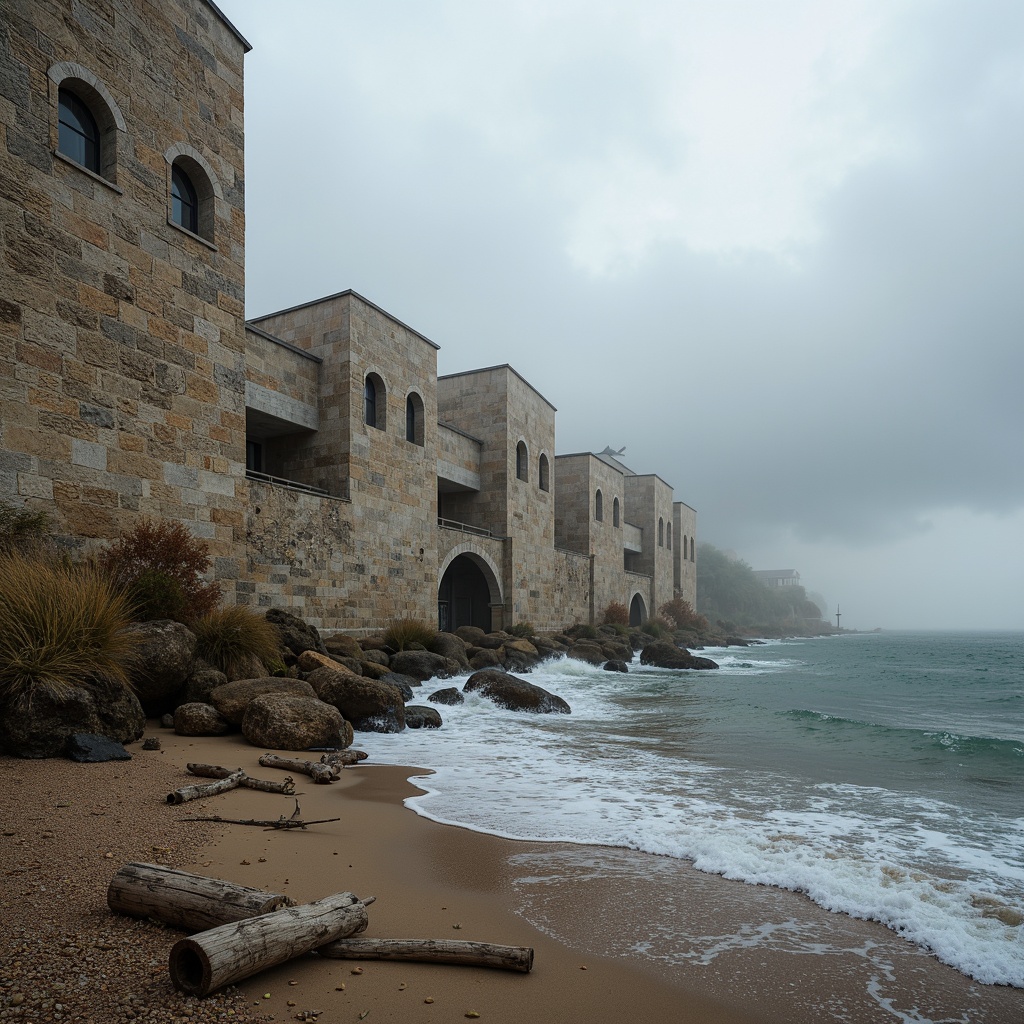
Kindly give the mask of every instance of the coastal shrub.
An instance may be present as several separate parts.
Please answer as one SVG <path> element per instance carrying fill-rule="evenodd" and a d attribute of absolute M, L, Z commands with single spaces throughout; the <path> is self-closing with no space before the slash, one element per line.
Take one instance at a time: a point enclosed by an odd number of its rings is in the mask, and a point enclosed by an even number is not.
<path fill-rule="evenodd" d="M 129 686 L 129 669 L 136 642 L 126 629 L 131 619 L 128 597 L 94 567 L 10 551 L 0 554 L 0 578 L 5 582 L 0 591 L 0 703 L 30 702 L 34 693 L 44 687 L 58 697 L 97 676 Z"/>
<path fill-rule="evenodd" d="M 602 619 L 603 623 L 613 625 L 623 625 L 628 627 L 629 623 L 629 611 L 625 604 L 621 602 L 613 601 L 608 604 L 603 613 Z"/>
<path fill-rule="evenodd" d="M 567 634 L 576 639 L 598 639 L 601 635 L 595 626 L 588 624 L 580 623 L 576 623 L 567 630 Z"/>
<path fill-rule="evenodd" d="M 537 635 L 532 623 L 528 621 L 522 621 L 515 624 L 508 629 L 508 633 L 513 636 L 519 638 L 527 638 Z"/>
<path fill-rule="evenodd" d="M 16 505 L 0 500 L 0 552 L 6 552 L 18 547 L 29 546 L 40 543 L 49 535 L 49 518 L 45 512 Z"/>
<path fill-rule="evenodd" d="M 219 670 L 229 675 L 256 659 L 273 672 L 273 667 L 284 667 L 280 659 L 279 635 L 273 625 L 262 616 L 241 605 L 235 605 L 216 609 L 193 621 L 191 628 L 197 639 L 196 654 Z"/>
<path fill-rule="evenodd" d="M 127 594 L 135 606 L 134 616 L 141 621 L 163 618 L 189 623 L 213 611 L 220 602 L 221 586 L 204 578 L 210 567 L 210 558 L 206 543 L 192 536 L 180 522 L 144 520 L 98 556 L 99 567 L 113 583 Z"/>
<path fill-rule="evenodd" d="M 710 629 L 710 625 L 706 617 L 696 612 L 689 602 L 677 596 L 672 600 L 662 605 L 660 609 L 660 615 L 670 620 L 676 628 L 692 630 L 698 632 L 705 632 Z"/>
<path fill-rule="evenodd" d="M 651 616 L 642 626 L 643 631 L 649 635 L 659 639 L 671 634 L 672 630 L 672 626 L 666 619 L 659 616 Z"/>
<path fill-rule="evenodd" d="M 397 652 L 411 649 L 411 645 L 418 644 L 422 648 L 426 648 L 435 636 L 437 630 L 420 619 L 408 617 L 390 619 L 383 636 L 383 642 L 387 648 Z"/>

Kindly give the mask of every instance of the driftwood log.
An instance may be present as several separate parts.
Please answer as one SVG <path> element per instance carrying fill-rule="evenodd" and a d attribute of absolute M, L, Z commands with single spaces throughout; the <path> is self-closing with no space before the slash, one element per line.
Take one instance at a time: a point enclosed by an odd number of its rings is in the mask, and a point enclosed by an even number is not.
<path fill-rule="evenodd" d="M 344 959 L 363 959 L 450 963 L 498 968 L 528 973 L 533 967 L 534 948 L 508 946 L 480 942 L 424 939 L 402 940 L 366 938 L 341 938 L 317 948 L 316 952 L 321 956 Z"/>
<path fill-rule="evenodd" d="M 289 777 L 279 782 L 253 778 L 244 772 L 239 785 L 244 788 L 286 795 L 294 795 L 294 780 Z M 242 769 L 231 769 L 221 766 L 198 763 L 188 763 L 186 767 L 191 774 L 202 777 L 221 779 L 229 777 Z"/>
<path fill-rule="evenodd" d="M 368 754 L 364 751 L 351 749 L 341 751 L 325 753 L 321 758 L 321 763 L 329 765 L 339 765 L 343 767 L 355 765 L 368 758 Z"/>
<path fill-rule="evenodd" d="M 169 804 L 180 804 L 201 798 L 215 795 L 238 787 L 246 776 L 243 770 L 239 769 L 210 783 L 196 784 L 180 788 L 168 794 L 165 801 Z"/>
<path fill-rule="evenodd" d="M 264 767 L 272 767 L 287 771 L 291 771 L 306 775 L 312 778 L 314 782 L 323 784 L 332 783 L 340 776 L 342 766 L 336 766 L 319 762 L 284 757 L 267 753 L 259 757 L 259 764 Z"/>
<path fill-rule="evenodd" d="M 224 925 L 178 941 L 170 952 L 169 967 L 172 984 L 181 991 L 202 997 L 228 985 L 298 956 L 326 943 L 362 931 L 367 925 L 366 905 L 351 893 L 341 893 L 307 905 L 287 908 L 261 916 Z"/>
<path fill-rule="evenodd" d="M 120 867 L 108 886 L 107 902 L 112 911 L 134 917 L 155 919 L 188 932 L 198 932 L 240 920 L 273 912 L 296 903 L 287 895 L 270 893 L 218 879 L 193 874 L 154 864 L 132 862 Z"/>

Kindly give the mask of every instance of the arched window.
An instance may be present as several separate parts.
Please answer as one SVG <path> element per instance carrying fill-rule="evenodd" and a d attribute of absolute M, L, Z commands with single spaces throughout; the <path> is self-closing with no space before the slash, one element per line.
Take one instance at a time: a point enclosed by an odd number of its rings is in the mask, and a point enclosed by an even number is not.
<path fill-rule="evenodd" d="M 406 407 L 406 441 L 423 447 L 424 443 L 424 406 L 421 398 L 416 392 L 412 392 L 407 396 Z"/>
<path fill-rule="evenodd" d="M 595 521 L 603 521 L 603 496 L 601 490 L 597 488 L 595 495 Z"/>
<path fill-rule="evenodd" d="M 377 373 L 371 373 L 366 376 L 364 384 L 364 421 L 368 426 L 372 426 L 382 430 L 386 429 L 386 391 L 383 381 Z"/>
<path fill-rule="evenodd" d="M 97 122 L 88 106 L 70 89 L 60 87 L 58 102 L 58 146 L 59 152 L 96 174 L 101 174 L 102 164 L 101 138 Z"/>
<path fill-rule="evenodd" d="M 695 563 L 695 539 L 691 537 L 690 540 L 690 561 Z"/>
<path fill-rule="evenodd" d="M 617 528 L 620 527 L 620 507 L 619 500 L 616 496 L 613 500 L 613 526 Z"/>
<path fill-rule="evenodd" d="M 687 553 L 687 539 L 685 534 L 682 539 L 683 540 L 682 557 L 683 560 L 686 560 L 688 556 Z"/>
<path fill-rule="evenodd" d="M 516 474 L 517 478 L 524 481 L 528 481 L 529 477 L 529 471 L 528 452 L 526 444 L 522 441 L 517 443 L 516 454 Z"/>
<path fill-rule="evenodd" d="M 550 491 L 549 474 L 549 463 L 546 455 L 542 453 L 539 460 L 539 488 L 544 491 Z"/>
<path fill-rule="evenodd" d="M 658 525 L 658 546 L 664 546 L 664 522 L 663 518 L 659 518 Z"/>
<path fill-rule="evenodd" d="M 196 190 L 190 178 L 186 173 L 179 162 L 172 165 L 172 186 L 171 190 L 172 202 L 171 217 L 174 222 L 194 234 L 199 234 L 199 202 Z"/>
<path fill-rule="evenodd" d="M 672 524 L 668 522 L 666 534 L 667 547 L 670 551 L 672 548 Z"/>

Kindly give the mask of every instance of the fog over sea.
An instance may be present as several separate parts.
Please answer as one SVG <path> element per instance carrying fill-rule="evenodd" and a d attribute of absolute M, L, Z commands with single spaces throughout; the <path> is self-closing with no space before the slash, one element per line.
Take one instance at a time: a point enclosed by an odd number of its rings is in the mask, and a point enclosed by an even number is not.
<path fill-rule="evenodd" d="M 760 954 L 784 973 L 802 971 L 816 956 L 857 963 L 845 986 L 880 1016 L 857 1012 L 858 999 L 819 993 L 807 1013 L 837 1020 L 1000 1021 L 1006 1011 L 986 1004 L 993 986 L 1024 988 L 1024 633 L 904 633 L 778 641 L 701 652 L 721 664 L 717 672 L 674 672 L 631 665 L 626 676 L 566 659 L 545 663 L 527 677 L 570 702 L 572 716 L 512 714 L 473 694 L 460 707 L 441 707 L 443 730 L 387 736 L 361 733 L 357 741 L 377 763 L 411 764 L 434 770 L 414 780 L 425 792 L 406 802 L 416 812 L 439 822 L 557 846 L 525 846 L 510 859 L 518 911 L 533 924 L 599 953 L 632 957 L 662 969 L 698 969 L 732 990 L 742 982 L 721 972 L 735 951 Z M 964 975 L 962 1015 L 939 1017 L 915 996 L 906 978 L 935 957 Z M 599 912 L 573 922 L 566 891 L 586 891 L 590 882 L 625 894 L 643 911 L 641 924 L 602 929 Z M 436 688 L 463 682 L 432 680 L 414 698 L 420 704 Z M 791 892 L 850 917 L 822 914 Z M 849 918 L 881 922 L 892 932 L 862 927 Z M 726 884 L 712 875 L 772 888 Z"/>

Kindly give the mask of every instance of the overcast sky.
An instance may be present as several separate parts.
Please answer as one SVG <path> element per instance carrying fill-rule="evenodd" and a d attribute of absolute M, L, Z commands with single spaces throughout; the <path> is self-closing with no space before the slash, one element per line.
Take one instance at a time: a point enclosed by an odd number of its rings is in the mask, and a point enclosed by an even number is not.
<path fill-rule="evenodd" d="M 627 447 L 624 459 L 636 472 L 658 472 L 698 514 L 698 538 L 735 551 L 755 568 L 793 568 L 856 628 L 1024 628 L 1024 5 L 1018 0 L 619 0 L 406 0 L 218 0 L 253 49 L 246 59 L 247 311 L 251 317 L 351 287 L 438 343 L 441 374 L 508 361 L 556 406 L 559 452 Z"/>

